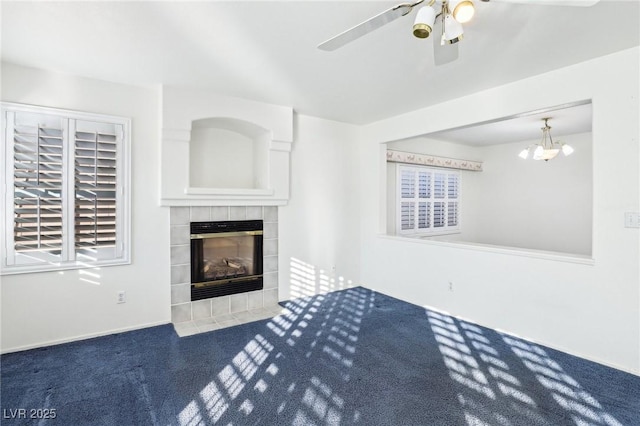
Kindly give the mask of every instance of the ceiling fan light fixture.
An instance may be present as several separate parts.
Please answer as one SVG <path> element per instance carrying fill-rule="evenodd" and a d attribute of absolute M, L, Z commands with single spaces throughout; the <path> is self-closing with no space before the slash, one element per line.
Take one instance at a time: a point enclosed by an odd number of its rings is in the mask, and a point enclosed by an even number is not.
<path fill-rule="evenodd" d="M 455 20 L 461 23 L 466 23 L 470 21 L 473 17 L 475 12 L 475 8 L 472 0 L 451 0 L 449 3 L 449 8 Z"/>
<path fill-rule="evenodd" d="M 431 33 L 435 22 L 436 16 L 436 11 L 430 6 L 423 6 L 418 12 L 416 18 L 414 22 L 413 31 L 413 35 L 418 38 L 427 38 Z"/>
<path fill-rule="evenodd" d="M 442 39 L 444 43 L 449 44 L 453 44 L 458 42 L 463 39 L 463 34 L 464 32 L 462 24 L 455 19 L 452 14 L 447 14 L 444 19 L 444 30 Z"/>

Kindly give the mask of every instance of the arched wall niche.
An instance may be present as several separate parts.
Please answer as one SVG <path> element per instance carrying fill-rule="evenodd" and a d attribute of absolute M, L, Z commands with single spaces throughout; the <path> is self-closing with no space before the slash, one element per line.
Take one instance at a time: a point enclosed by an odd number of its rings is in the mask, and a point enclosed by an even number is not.
<path fill-rule="evenodd" d="M 213 117 L 193 120 L 191 128 L 191 138 L 189 144 L 189 186 L 193 188 L 263 189 L 267 189 L 268 185 L 268 171 L 270 132 L 257 124 L 236 118 L 224 117 Z"/>
<path fill-rule="evenodd" d="M 166 206 L 262 206 L 286 205 L 289 198 L 290 153 L 293 141 L 293 108 L 268 104 L 220 95 L 210 90 L 161 86 L 161 143 L 160 202 Z"/>

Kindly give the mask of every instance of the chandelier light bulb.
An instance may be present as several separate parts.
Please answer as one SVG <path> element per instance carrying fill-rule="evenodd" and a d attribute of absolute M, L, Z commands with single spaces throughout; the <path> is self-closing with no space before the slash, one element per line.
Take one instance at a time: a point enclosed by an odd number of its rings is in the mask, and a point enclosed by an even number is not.
<path fill-rule="evenodd" d="M 544 149 L 541 145 L 537 145 L 534 151 L 533 158 L 535 160 L 539 160 L 543 158 L 544 150 Z"/>
<path fill-rule="evenodd" d="M 529 155 L 529 150 L 528 148 L 523 150 L 519 153 L 519 157 L 523 159 L 527 159 Z"/>
<path fill-rule="evenodd" d="M 567 144 L 563 144 L 562 147 L 562 151 L 565 156 L 567 156 L 571 155 L 574 151 L 573 147 Z"/>

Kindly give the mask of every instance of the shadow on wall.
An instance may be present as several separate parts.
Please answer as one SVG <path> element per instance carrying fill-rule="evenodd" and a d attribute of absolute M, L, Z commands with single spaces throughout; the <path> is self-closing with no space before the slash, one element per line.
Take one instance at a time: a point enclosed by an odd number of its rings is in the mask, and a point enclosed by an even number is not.
<path fill-rule="evenodd" d="M 328 272 L 317 268 L 313 265 L 296 258 L 290 258 L 290 275 L 289 279 L 290 287 L 290 296 L 294 298 L 327 293 L 333 291 L 346 289 L 354 286 L 353 280 L 348 280 L 341 276 L 330 276 Z"/>

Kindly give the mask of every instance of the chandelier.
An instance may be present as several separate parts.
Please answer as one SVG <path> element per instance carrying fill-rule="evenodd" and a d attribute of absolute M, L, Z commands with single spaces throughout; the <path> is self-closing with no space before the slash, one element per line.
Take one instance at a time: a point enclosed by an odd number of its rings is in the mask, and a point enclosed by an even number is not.
<path fill-rule="evenodd" d="M 547 124 L 550 118 L 543 118 L 544 123 L 544 127 L 541 128 L 543 132 L 542 138 L 540 143 L 531 145 L 520 152 L 519 157 L 524 159 L 528 158 L 530 153 L 533 152 L 533 160 L 542 160 L 547 161 L 556 157 L 561 150 L 565 156 L 567 156 L 573 153 L 574 149 L 569 145 L 559 141 L 553 141 L 550 131 L 551 127 Z"/>

